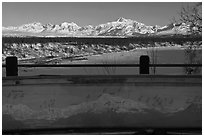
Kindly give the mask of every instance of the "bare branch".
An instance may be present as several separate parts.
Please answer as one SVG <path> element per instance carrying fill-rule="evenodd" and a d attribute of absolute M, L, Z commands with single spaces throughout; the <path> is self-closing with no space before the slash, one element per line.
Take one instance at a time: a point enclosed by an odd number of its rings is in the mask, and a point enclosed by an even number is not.
<path fill-rule="evenodd" d="M 196 5 L 183 7 L 182 8 L 179 14 L 180 15 L 179 22 L 183 22 L 189 25 L 190 25 L 191 32 L 195 33 L 193 34 L 197 33 L 201 33 L 202 31 L 202 4 L 201 2 L 199 3 L 194 4 Z M 175 21 L 173 22 L 177 22 L 179 21 Z"/>

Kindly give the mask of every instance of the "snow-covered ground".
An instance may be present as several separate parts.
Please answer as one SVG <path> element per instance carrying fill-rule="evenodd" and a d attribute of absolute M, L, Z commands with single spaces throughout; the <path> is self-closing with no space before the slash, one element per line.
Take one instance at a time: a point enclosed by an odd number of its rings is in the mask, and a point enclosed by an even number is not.
<path fill-rule="evenodd" d="M 47 84 L 49 85 L 36 84 L 39 82 L 44 82 L 46 81 L 41 79 L 36 82 L 24 81 L 28 85 L 20 86 L 9 86 L 3 85 L 2 90 L 2 96 L 3 125 L 3 129 L 29 128 L 55 127 L 78 127 L 97 126 L 102 127 L 106 126 L 115 127 L 121 126 L 132 127 L 159 127 L 182 127 L 186 126 L 193 127 L 200 127 L 202 123 L 201 95 L 202 91 L 202 86 L 197 86 L 189 84 L 180 85 L 174 85 L 174 84 L 166 86 L 158 85 L 143 85 L 133 84 L 127 85 L 123 83 L 114 86 L 111 83 L 102 85 L 98 84 L 92 85 L 72 85 L 74 86 L 63 84 Z M 93 64 L 100 63 L 104 64 L 111 63 L 133 63 L 138 64 L 140 55 L 150 55 L 150 62 L 153 59 L 152 52 L 157 53 L 157 63 L 166 63 L 171 64 L 182 63 L 186 63 L 185 53 L 183 49 L 178 46 L 175 47 L 161 48 L 145 48 L 126 51 L 114 52 L 109 52 L 101 54 L 91 55 L 86 56 L 87 60 L 81 61 L 70 61 L 70 59 L 63 59 L 60 63 L 70 63 L 74 64 L 81 63 L 87 64 L 91 63 Z M 108 69 L 104 67 L 88 68 L 83 67 L 79 68 L 19 68 L 19 76 L 48 75 L 130 75 L 134 75 L 138 74 L 139 70 L 138 68 L 118 68 L 112 67 Z M 171 75 L 185 74 L 184 68 L 156 68 L 156 74 Z M 23 81 L 13 81 L 13 83 L 22 83 Z M 2 70 L 3 78 L 5 75 L 5 69 Z M 201 49 L 199 52 L 199 58 L 202 56 Z M 156 82 L 153 78 L 151 83 Z M 112 48 L 107 46 L 106 50 Z M 149 73 L 153 74 L 152 69 Z M 95 49 L 98 46 L 93 45 Z M 169 83 L 171 80 L 166 79 Z M 56 83 L 61 81 L 55 80 Z M 51 44 L 53 47 L 57 45 Z M 33 51 L 37 51 L 34 47 Z M 177 81 L 182 83 L 182 80 Z"/>
<path fill-rule="evenodd" d="M 77 60 L 63 59 L 61 60 L 61 64 L 106 64 L 110 63 L 115 64 L 121 63 L 122 64 L 137 64 L 139 63 L 139 59 L 141 55 L 149 55 L 150 59 L 150 64 L 154 59 L 159 64 L 184 64 L 189 62 L 186 58 L 186 57 L 184 49 L 183 49 L 178 46 L 174 47 L 170 47 L 150 48 L 136 49 L 129 51 L 124 51 L 109 53 L 100 54 L 92 55 L 87 55 L 85 56 L 86 60 Z M 117 67 L 119 68 L 112 67 L 109 69 L 102 67 L 101 68 L 97 67 L 94 68 L 84 67 L 76 68 L 19 68 L 19 76 L 32 75 L 67 75 L 71 74 L 75 75 L 98 75 L 96 74 L 102 75 L 113 74 L 111 75 L 125 74 L 129 74 L 131 75 L 140 73 L 139 72 L 139 68 L 129 68 Z M 161 68 L 156 68 L 156 74 L 171 74 L 175 75 L 180 74 L 186 74 L 184 68 L 182 67 L 168 68 L 163 68 L 159 67 Z M 201 60 L 202 54 L 201 50 L 197 51 L 198 60 Z M 3 76 L 5 76 L 5 68 L 3 68 L 2 73 Z M 151 68 L 149 73 L 153 74 L 153 72 Z M 155 57 L 152 56 L 152 53 L 155 53 Z M 201 72 L 197 73 L 201 75 Z"/>

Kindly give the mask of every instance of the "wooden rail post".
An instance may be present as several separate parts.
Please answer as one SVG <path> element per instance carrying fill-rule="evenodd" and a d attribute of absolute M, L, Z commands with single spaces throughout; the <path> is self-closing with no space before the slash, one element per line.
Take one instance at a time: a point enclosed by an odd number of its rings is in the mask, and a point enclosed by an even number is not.
<path fill-rule="evenodd" d="M 143 56 L 140 56 L 140 74 L 149 74 L 149 56 L 145 55 L 141 55 Z"/>
<path fill-rule="evenodd" d="M 18 76 L 18 62 L 17 57 L 13 56 L 9 56 L 11 57 L 7 57 L 6 60 L 6 76 Z"/>

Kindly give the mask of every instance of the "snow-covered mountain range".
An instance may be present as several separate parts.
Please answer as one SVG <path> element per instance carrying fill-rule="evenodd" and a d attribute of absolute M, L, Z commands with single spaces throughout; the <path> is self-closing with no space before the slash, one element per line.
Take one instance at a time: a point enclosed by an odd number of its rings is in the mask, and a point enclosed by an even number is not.
<path fill-rule="evenodd" d="M 176 24 L 171 24 L 161 27 L 157 25 L 153 26 L 148 26 L 142 23 L 129 19 L 126 19 L 121 17 L 116 20 L 111 22 L 108 22 L 104 24 L 100 24 L 95 26 L 90 25 L 81 27 L 76 24 L 77 23 L 71 22 L 72 23 L 65 22 L 56 25 L 52 24 L 46 24 L 44 25 L 38 22 L 27 24 L 22 25 L 17 27 L 9 26 L 11 27 L 2 27 L 2 32 L 3 36 L 44 36 L 48 37 L 69 36 L 131 36 L 152 35 L 167 35 L 180 34 L 185 35 L 190 33 L 189 26 L 184 23 Z"/>

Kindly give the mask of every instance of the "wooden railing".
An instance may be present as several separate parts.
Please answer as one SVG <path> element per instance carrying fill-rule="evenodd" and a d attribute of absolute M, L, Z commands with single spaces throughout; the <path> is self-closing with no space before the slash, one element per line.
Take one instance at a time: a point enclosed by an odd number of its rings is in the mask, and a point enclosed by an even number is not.
<path fill-rule="evenodd" d="M 2 65 L 2 67 L 6 67 L 6 76 L 18 76 L 18 67 L 139 67 L 140 72 L 138 73 L 143 74 L 149 74 L 150 67 L 202 67 L 202 64 L 150 64 L 149 57 L 150 56 L 143 55 L 140 57 L 140 61 L 139 64 L 18 64 L 18 60 L 16 56 L 8 57 L 6 59 L 6 64 Z"/>

